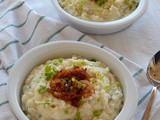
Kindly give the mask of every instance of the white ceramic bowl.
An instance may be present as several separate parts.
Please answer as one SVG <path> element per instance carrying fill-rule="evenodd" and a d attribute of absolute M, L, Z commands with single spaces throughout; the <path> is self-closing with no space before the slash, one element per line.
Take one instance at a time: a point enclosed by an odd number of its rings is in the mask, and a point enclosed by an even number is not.
<path fill-rule="evenodd" d="M 125 17 L 121 19 L 109 22 L 93 22 L 80 19 L 71 15 L 62 9 L 58 2 L 58 0 L 51 0 L 51 1 L 62 19 L 63 20 L 68 24 L 80 31 L 85 33 L 96 34 L 108 34 L 116 32 L 121 30 L 129 26 L 137 20 L 137 19 L 143 15 L 147 8 L 148 4 L 148 0 L 137 0 L 139 3 L 139 5 L 135 11 L 126 17 Z"/>
<path fill-rule="evenodd" d="M 34 48 L 22 56 L 16 63 L 12 69 L 9 76 L 8 89 L 8 93 L 9 103 L 13 111 L 19 120 L 28 120 L 28 119 L 25 115 L 21 109 L 21 90 L 27 75 L 28 75 L 31 70 L 35 67 L 41 64 L 50 59 L 64 57 L 70 57 L 73 55 L 77 54 L 82 56 L 88 59 L 95 59 L 103 62 L 107 64 L 120 82 L 121 83 L 124 95 L 124 104 L 122 109 L 118 116 L 117 116 L 115 120 L 130 120 L 133 116 L 135 112 L 137 105 L 138 95 L 136 86 L 134 81 L 130 73 L 126 67 L 115 57 L 111 54 L 104 50 L 98 47 L 88 44 L 84 43 L 72 42 L 53 42 L 55 43 L 50 43 L 44 44 L 35 48 Z"/>

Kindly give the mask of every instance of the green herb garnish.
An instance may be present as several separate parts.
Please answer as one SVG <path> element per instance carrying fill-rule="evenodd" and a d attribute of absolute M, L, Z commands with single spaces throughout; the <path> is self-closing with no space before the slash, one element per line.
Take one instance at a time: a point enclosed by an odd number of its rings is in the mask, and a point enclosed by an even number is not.
<path fill-rule="evenodd" d="M 130 10 L 134 7 L 131 5 L 129 5 Z"/>
<path fill-rule="evenodd" d="M 69 78 L 63 78 L 67 81 L 69 81 Z"/>
<path fill-rule="evenodd" d="M 99 98 L 98 97 L 97 102 L 100 102 L 101 99 Z"/>
<path fill-rule="evenodd" d="M 82 98 L 80 100 L 80 104 L 83 104 L 84 102 L 84 97 L 82 95 Z"/>
<path fill-rule="evenodd" d="M 64 61 L 62 60 L 64 59 L 60 58 L 57 60 L 61 63 Z"/>
<path fill-rule="evenodd" d="M 68 110 L 64 110 L 64 113 L 67 114 L 70 112 Z"/>
<path fill-rule="evenodd" d="M 133 2 L 131 3 L 136 4 L 136 1 L 134 0 L 131 1 Z"/>
<path fill-rule="evenodd" d="M 98 0 L 97 3 L 98 6 L 101 6 L 107 2 L 109 1 L 107 0 Z"/>
<path fill-rule="evenodd" d="M 68 82 L 64 79 L 62 79 L 63 83 L 67 83 Z"/>
<path fill-rule="evenodd" d="M 58 65 L 59 61 L 58 60 L 54 60 L 53 63 L 54 65 Z"/>
<path fill-rule="evenodd" d="M 51 70 L 51 66 L 45 66 L 45 72 L 50 72 Z"/>
<path fill-rule="evenodd" d="M 52 78 L 53 78 L 54 74 L 54 73 L 50 71 L 50 72 L 45 73 L 45 80 L 48 81 Z"/>
<path fill-rule="evenodd" d="M 119 89 L 121 86 L 119 82 L 116 82 L 116 85 Z"/>
<path fill-rule="evenodd" d="M 82 118 L 80 116 L 80 112 L 78 110 L 76 113 L 76 116 L 74 120 L 82 120 Z"/>
<path fill-rule="evenodd" d="M 82 61 L 81 63 L 82 65 L 86 65 L 86 62 Z"/>
<path fill-rule="evenodd" d="M 124 3 L 128 5 L 130 3 L 126 0 L 124 0 Z"/>
<path fill-rule="evenodd" d="M 77 79 L 76 78 L 72 78 L 72 82 L 77 82 Z"/>
<path fill-rule="evenodd" d="M 73 86 L 72 87 L 71 85 L 70 90 L 73 91 Z"/>
<path fill-rule="evenodd" d="M 111 88 L 110 89 L 110 85 L 106 84 L 104 87 L 104 89 L 108 92 L 110 92 Z"/>
<path fill-rule="evenodd" d="M 97 3 L 98 6 L 101 6 L 102 4 L 101 0 L 98 0 Z"/>
<path fill-rule="evenodd" d="M 54 72 L 58 72 L 58 71 L 54 66 L 53 70 Z"/>
<path fill-rule="evenodd" d="M 35 81 L 37 82 L 35 83 L 40 83 L 40 79 L 39 79 Z"/>
<path fill-rule="evenodd" d="M 77 63 L 73 63 L 73 67 L 77 67 L 78 66 Z"/>
<path fill-rule="evenodd" d="M 81 3 L 84 4 L 86 3 L 86 0 L 80 0 Z"/>
<path fill-rule="evenodd" d="M 94 82 L 96 81 L 92 80 L 92 84 L 96 83 Z"/>
<path fill-rule="evenodd" d="M 101 81 L 105 76 L 104 74 L 101 74 L 100 77 Z"/>
<path fill-rule="evenodd" d="M 63 2 L 68 3 L 70 2 L 70 0 L 66 0 Z"/>
<path fill-rule="evenodd" d="M 101 111 L 99 110 L 94 110 L 93 113 L 94 116 L 99 116 L 101 113 Z"/>
<path fill-rule="evenodd" d="M 82 88 L 82 83 L 78 82 L 77 88 L 79 89 Z"/>
<path fill-rule="evenodd" d="M 42 85 L 41 85 L 39 89 L 40 94 L 41 93 L 45 93 L 47 90 L 46 86 Z"/>
<path fill-rule="evenodd" d="M 48 101 L 47 99 L 44 103 L 44 108 L 45 108 L 50 105 L 49 99 Z"/>

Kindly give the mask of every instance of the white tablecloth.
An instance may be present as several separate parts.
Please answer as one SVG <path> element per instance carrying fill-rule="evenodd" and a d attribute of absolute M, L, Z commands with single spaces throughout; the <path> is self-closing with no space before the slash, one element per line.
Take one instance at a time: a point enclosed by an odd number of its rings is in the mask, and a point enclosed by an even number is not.
<path fill-rule="evenodd" d="M 158 22 L 160 17 L 158 6 L 160 5 L 160 1 L 158 0 L 152 0 L 147 11 L 144 16 L 140 18 L 137 22 L 130 27 L 118 33 L 107 35 L 99 36 L 101 35 L 89 35 L 92 37 L 96 40 L 124 56 L 140 65 L 146 69 L 148 62 L 150 58 L 155 52 L 159 50 L 158 47 L 160 43 L 159 41 L 158 43 L 158 37 L 160 37 L 159 30 L 160 23 Z M 45 16 L 48 16 L 54 18 L 59 19 L 58 15 L 57 14 L 49 0 L 42 0 L 44 1 L 36 0 L 26 0 L 27 3 L 35 10 Z M 152 119 L 157 120 L 159 120 L 159 114 L 156 114 L 160 112 L 159 106 L 160 106 L 159 102 L 157 102 L 156 106 L 154 104 L 154 111 L 156 107 L 156 113 L 153 115 Z M 2 54 L 1 59 L 6 70 L 7 70 L 12 67 L 11 66 L 7 67 L 5 65 L 6 61 L 10 62 L 11 59 L 7 59 L 7 55 L 8 54 Z M 2 42 L 6 42 L 5 39 L 8 40 L 7 37 L 0 36 L 3 37 Z M 0 104 L 0 106 L 1 106 L 9 102 L 5 101 Z M 136 112 L 137 114 L 143 111 L 142 110 L 142 109 L 137 109 L 140 110 Z M 23 52 L 18 49 L 14 49 L 12 52 L 11 50 L 12 54 L 14 50 L 18 50 L 19 51 L 16 53 L 21 52 Z M 2 47 L 1 51 L 7 47 L 10 43 L 5 46 L 6 47 Z M 135 78 L 140 81 L 137 82 L 142 83 L 141 79 Z M 6 83 L 5 83 L 1 84 L 0 85 L 5 87 Z M 140 91 L 142 91 L 142 87 L 138 86 Z M 144 108 L 146 105 L 146 103 L 142 105 L 140 105 Z M 6 95 L 0 99 L 6 99 Z M 142 101 L 145 96 L 139 101 L 140 104 L 142 99 Z M 41 19 L 45 17 L 40 17 L 39 21 L 40 20 L 43 20 Z M 27 42 L 22 42 L 22 46 L 23 45 Z M 11 3 L 14 3 L 13 0 L 10 0 Z M 141 77 L 144 82 L 145 78 Z M 16 54 L 16 58 L 20 54 Z M 137 76 L 137 73 L 134 75 L 132 76 Z M 5 112 L 5 114 L 10 114 L 7 112 Z M 13 58 L 12 56 L 8 56 L 8 57 Z M 6 78 L 1 75 L 1 79 L 2 79 L 2 77 Z M 4 58 L 2 55 L 6 55 Z M 146 87 L 143 87 L 143 91 L 144 89 Z M 8 19 L 6 18 L 6 20 L 10 20 Z M 2 52 L 6 52 L 8 51 L 4 51 Z M 1 117 L 3 118 L 3 116 L 0 116 Z M 2 110 L 1 113 L 3 113 Z M 5 0 L 0 0 L 3 1 Z M 23 16 L 22 14 L 21 17 Z M 6 49 L 9 50 L 11 49 Z M 1 70 L 3 69 L 2 67 Z M 140 72 L 139 70 L 138 73 Z"/>
<path fill-rule="evenodd" d="M 145 14 L 137 21 L 131 26 L 128 28 L 120 32 L 108 35 L 88 35 L 90 36 L 101 43 L 105 45 L 109 48 L 115 51 L 140 65 L 145 69 L 147 68 L 148 62 L 153 54 L 159 50 L 160 48 L 160 6 L 160 0 L 149 0 L 149 6 Z M 56 11 L 53 7 L 50 1 L 51 0 L 25 0 L 31 7 L 39 13 L 50 17 L 59 19 L 59 17 Z"/>

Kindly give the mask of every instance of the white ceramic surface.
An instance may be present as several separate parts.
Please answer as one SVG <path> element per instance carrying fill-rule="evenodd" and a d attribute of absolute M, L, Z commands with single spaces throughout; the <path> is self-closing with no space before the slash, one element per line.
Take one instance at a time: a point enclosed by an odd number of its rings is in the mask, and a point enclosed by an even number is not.
<path fill-rule="evenodd" d="M 129 26 L 134 23 L 137 19 L 143 15 L 146 10 L 146 9 L 148 5 L 148 0 L 137 0 L 139 3 L 139 5 L 137 9 L 132 13 L 128 16 L 121 19 L 109 22 L 96 22 L 86 21 L 73 16 L 68 13 L 61 8 L 58 2 L 58 0 L 51 0 L 51 1 L 53 5 L 56 9 L 62 19 L 63 20 L 68 24 L 80 31 L 85 33 L 96 34 L 108 34 L 116 32 L 128 27 Z"/>
<path fill-rule="evenodd" d="M 73 55 L 80 55 L 88 59 L 95 59 L 103 62 L 107 64 L 120 82 L 121 83 L 124 95 L 124 105 L 120 113 L 116 118 L 115 120 L 130 120 L 133 116 L 137 107 L 138 94 L 136 86 L 134 81 L 130 73 L 126 67 L 115 57 L 111 54 L 104 50 L 98 47 L 88 44 L 84 43 L 72 42 L 55 42 L 53 43 L 49 43 L 41 45 L 32 49 L 22 56 L 16 63 L 12 69 L 9 75 L 8 86 L 8 91 L 9 103 L 13 111 L 19 120 L 28 120 L 28 119 L 22 111 L 21 108 L 20 101 L 21 89 L 23 85 L 24 81 L 26 77 L 33 68 L 41 64 L 50 59 L 62 57 L 70 57 Z"/>

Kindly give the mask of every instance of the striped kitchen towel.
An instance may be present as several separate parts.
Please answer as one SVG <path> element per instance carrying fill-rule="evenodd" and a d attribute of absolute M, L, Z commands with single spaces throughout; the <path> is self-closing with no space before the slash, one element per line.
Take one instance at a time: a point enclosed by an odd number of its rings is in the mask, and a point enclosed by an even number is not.
<path fill-rule="evenodd" d="M 88 43 L 93 44 L 100 47 L 100 48 L 110 52 L 113 54 L 121 61 L 126 65 L 132 74 L 137 85 L 139 96 L 138 106 L 137 110 L 133 119 L 136 120 L 140 120 L 145 109 L 151 92 L 152 86 L 148 81 L 146 77 L 146 73 L 144 69 L 132 62 L 120 55 L 109 49 L 103 45 L 97 42 L 93 39 L 80 32 L 65 24 L 55 19 L 49 18 L 38 14 L 27 5 L 24 1 L 14 0 L 0 0 L 0 120 L 11 120 L 18 119 L 14 115 L 10 108 L 8 103 L 7 92 L 7 82 L 9 73 L 12 68 L 17 60 L 26 52 L 32 48 L 39 45 L 44 43 L 65 40 L 71 40 L 79 42 L 84 42 Z M 160 110 L 160 96 L 158 91 L 156 100 L 154 103 L 152 111 L 151 119 L 159 120 L 155 118 Z"/>

